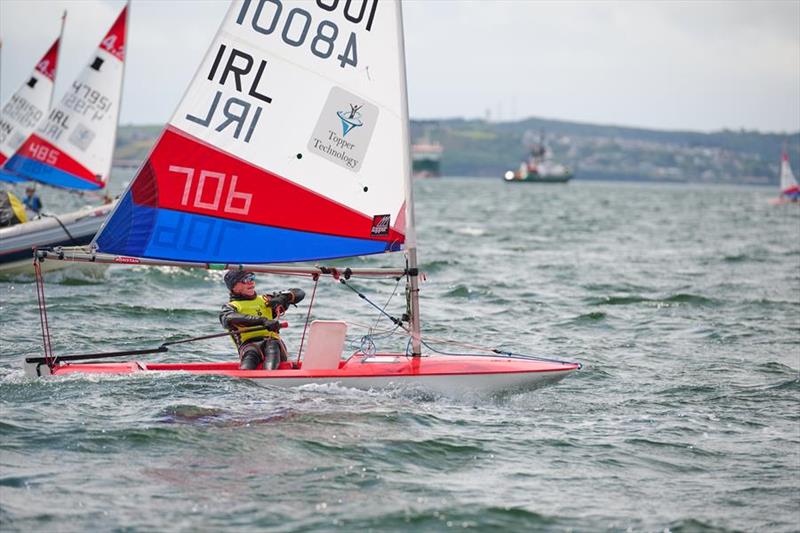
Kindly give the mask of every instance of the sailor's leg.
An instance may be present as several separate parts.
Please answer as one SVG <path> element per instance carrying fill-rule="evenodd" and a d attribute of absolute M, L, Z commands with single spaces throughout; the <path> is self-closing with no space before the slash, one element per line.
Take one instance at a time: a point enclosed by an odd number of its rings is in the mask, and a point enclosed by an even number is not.
<path fill-rule="evenodd" d="M 240 369 L 245 370 L 256 370 L 263 361 L 263 357 L 260 346 L 261 343 L 253 342 L 251 343 L 247 343 L 240 347 Z"/>
<path fill-rule="evenodd" d="M 262 343 L 265 358 L 264 367 L 265 370 L 273 370 L 278 368 L 281 358 L 281 354 L 280 341 L 273 339 L 267 339 Z"/>
<path fill-rule="evenodd" d="M 278 342 L 279 342 L 280 348 L 280 356 L 281 362 L 285 362 L 288 361 L 288 351 L 285 344 L 281 338 Z"/>

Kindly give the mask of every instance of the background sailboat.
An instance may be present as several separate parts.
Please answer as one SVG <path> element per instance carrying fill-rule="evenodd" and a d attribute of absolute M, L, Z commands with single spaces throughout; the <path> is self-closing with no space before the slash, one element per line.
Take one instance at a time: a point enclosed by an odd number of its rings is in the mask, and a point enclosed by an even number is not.
<path fill-rule="evenodd" d="M 45 120 L 26 139 L 6 164 L 5 168 L 21 177 L 60 187 L 89 190 L 104 188 L 110 173 L 120 105 L 124 71 L 124 52 L 128 6 L 126 5 L 91 57 L 89 62 L 58 103 L 53 107 Z"/>
<path fill-rule="evenodd" d="M 409 383 L 443 391 L 501 390 L 557 380 L 580 367 L 577 363 L 518 357 L 461 355 L 433 356 L 421 353 L 417 268 L 401 6 L 399 2 L 364 1 L 356 9 L 349 3 L 234 1 L 185 95 L 150 155 L 93 242 L 92 253 L 70 250 L 42 253 L 37 257 L 82 261 L 238 269 L 311 277 L 329 276 L 341 282 L 361 276 L 407 279 L 407 320 L 393 319 L 410 336 L 407 353 L 357 353 L 341 362 L 344 339 L 339 324 L 311 324 L 308 352 L 318 356 L 275 370 L 238 370 L 238 362 L 158 364 L 130 363 L 108 364 L 72 363 L 76 360 L 129 355 L 133 352 L 54 357 L 46 340 L 46 357 L 26 359 L 31 374 L 118 373 L 153 370 L 226 375 L 282 386 L 332 382 L 367 388 Z M 405 265 L 399 268 L 337 269 L 320 266 L 272 266 L 267 263 L 310 261 L 400 251 L 405 251 Z M 132 353 L 158 353 L 168 350 L 164 347 Z"/>
<path fill-rule="evenodd" d="M 91 57 L 89 62 L 58 103 L 19 147 L 4 167 L 19 179 L 32 180 L 52 186 L 79 191 L 96 190 L 106 186 L 110 173 L 122 92 L 128 7 L 126 4 Z M 31 272 L 31 248 L 54 246 L 81 246 L 89 243 L 112 208 L 108 202 L 102 205 L 90 206 L 65 214 L 44 216 L 39 219 L 0 230 L 0 273 Z M 51 263 L 48 268 L 64 267 L 56 263 Z"/>
<path fill-rule="evenodd" d="M 785 203 L 800 202 L 800 187 L 792 171 L 789 160 L 787 151 L 783 150 L 782 155 L 780 179 L 780 197 L 774 200 L 775 203 Z"/>
<path fill-rule="evenodd" d="M 37 63 L 29 77 L 9 99 L 0 110 L 0 180 L 9 181 L 25 181 L 25 179 L 3 170 L 9 159 L 30 135 L 47 114 L 51 106 L 59 55 L 59 50 L 66 17 L 66 11 L 62 16 L 61 31 L 59 36 Z"/>

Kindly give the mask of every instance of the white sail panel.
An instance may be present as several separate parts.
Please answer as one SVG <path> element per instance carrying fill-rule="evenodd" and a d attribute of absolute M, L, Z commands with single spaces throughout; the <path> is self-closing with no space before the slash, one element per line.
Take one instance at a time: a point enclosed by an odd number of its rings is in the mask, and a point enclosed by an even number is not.
<path fill-rule="evenodd" d="M 782 155 L 782 159 L 780 179 L 780 186 L 782 194 L 787 195 L 797 195 L 800 193 L 800 189 L 791 168 L 787 152 L 785 150 Z"/>
<path fill-rule="evenodd" d="M 398 5 L 394 2 L 371 0 L 237 0 L 232 5 L 178 109 L 112 217 L 95 241 L 100 251 L 145 257 L 223 262 L 275 262 L 349 256 L 398 250 L 404 239 L 405 172 L 409 151 L 403 139 L 403 125 L 408 119 L 403 101 Z M 243 250 L 243 242 L 258 242 L 257 249 Z"/>
<path fill-rule="evenodd" d="M 240 158 L 367 215 L 390 213 L 393 221 L 404 201 L 400 128 L 401 113 L 395 8 L 390 2 L 360 1 L 349 2 L 267 1 L 252 0 L 234 3 L 186 95 L 170 123 L 174 127 Z M 376 123 L 354 127 L 346 133 L 337 112 L 351 110 L 348 104 L 377 107 Z M 231 99 L 243 101 L 251 106 L 236 139 L 237 122 L 226 124 L 225 105 L 234 114 L 242 108 Z M 325 150 L 355 157 L 363 150 L 363 158 L 355 170 L 340 166 Z M 345 99 L 342 108 L 326 109 L 325 104 L 332 91 L 352 95 L 352 101 Z M 327 136 L 321 139 L 317 150 L 309 149 L 309 143 L 315 143 L 317 124 L 322 118 Z M 360 24 L 345 19 L 344 8 L 349 5 L 352 14 L 360 14 L 359 4 L 365 7 Z M 240 76 L 241 90 L 237 86 L 236 68 L 250 65 L 248 57 L 253 57 L 249 72 Z M 369 13 L 375 7 L 370 30 L 366 29 Z M 322 38 L 337 34 L 330 47 Z M 188 117 L 208 119 L 208 126 Z M 337 6 L 332 12 L 322 8 L 324 4 Z M 264 95 L 272 101 L 268 103 L 251 93 Z M 219 101 L 212 113 L 214 98 L 219 94 Z M 361 134 L 372 127 L 371 137 Z M 257 124 L 252 124 L 260 108 Z"/>

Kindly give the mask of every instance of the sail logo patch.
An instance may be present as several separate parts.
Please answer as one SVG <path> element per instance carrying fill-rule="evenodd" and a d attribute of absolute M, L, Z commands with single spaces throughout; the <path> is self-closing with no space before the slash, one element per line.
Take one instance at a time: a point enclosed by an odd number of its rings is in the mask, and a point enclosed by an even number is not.
<path fill-rule="evenodd" d="M 390 220 L 391 216 L 387 214 L 385 215 L 377 215 L 373 217 L 371 232 L 371 236 L 385 236 L 389 234 L 390 224 Z"/>
<path fill-rule="evenodd" d="M 364 100 L 355 94 L 334 85 L 330 91 L 307 146 L 310 152 L 330 161 L 350 171 L 358 172 L 366 154 L 378 116 L 378 107 Z"/>
<path fill-rule="evenodd" d="M 345 136 L 354 128 L 363 126 L 363 122 L 361 120 L 361 114 L 359 110 L 364 104 L 358 105 L 350 104 L 350 111 L 338 111 L 337 114 L 341 121 L 342 125 L 343 138 Z"/>
<path fill-rule="evenodd" d="M 83 151 L 86 151 L 91 143 L 95 136 L 95 133 L 83 124 L 79 123 L 68 138 L 69 142 Z"/>

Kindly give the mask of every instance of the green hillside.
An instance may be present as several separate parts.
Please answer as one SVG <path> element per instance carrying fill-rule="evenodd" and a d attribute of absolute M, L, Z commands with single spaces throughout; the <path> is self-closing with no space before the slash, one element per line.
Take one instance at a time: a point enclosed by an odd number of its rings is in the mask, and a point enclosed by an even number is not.
<path fill-rule="evenodd" d="M 795 168 L 800 168 L 800 133 L 763 133 L 756 131 L 723 131 L 708 133 L 685 131 L 664 131 L 529 118 L 514 122 L 488 122 L 484 120 L 449 119 L 433 121 L 411 121 L 412 139 L 424 138 L 443 144 L 442 171 L 444 175 L 500 178 L 506 170 L 517 167 L 526 154 L 526 141 L 544 134 L 556 160 L 576 168 L 576 179 L 613 179 L 726 183 L 777 183 L 781 150 L 785 143 Z M 119 129 L 115 158 L 118 162 L 129 165 L 136 164 L 145 158 L 163 127 L 125 125 Z"/>

